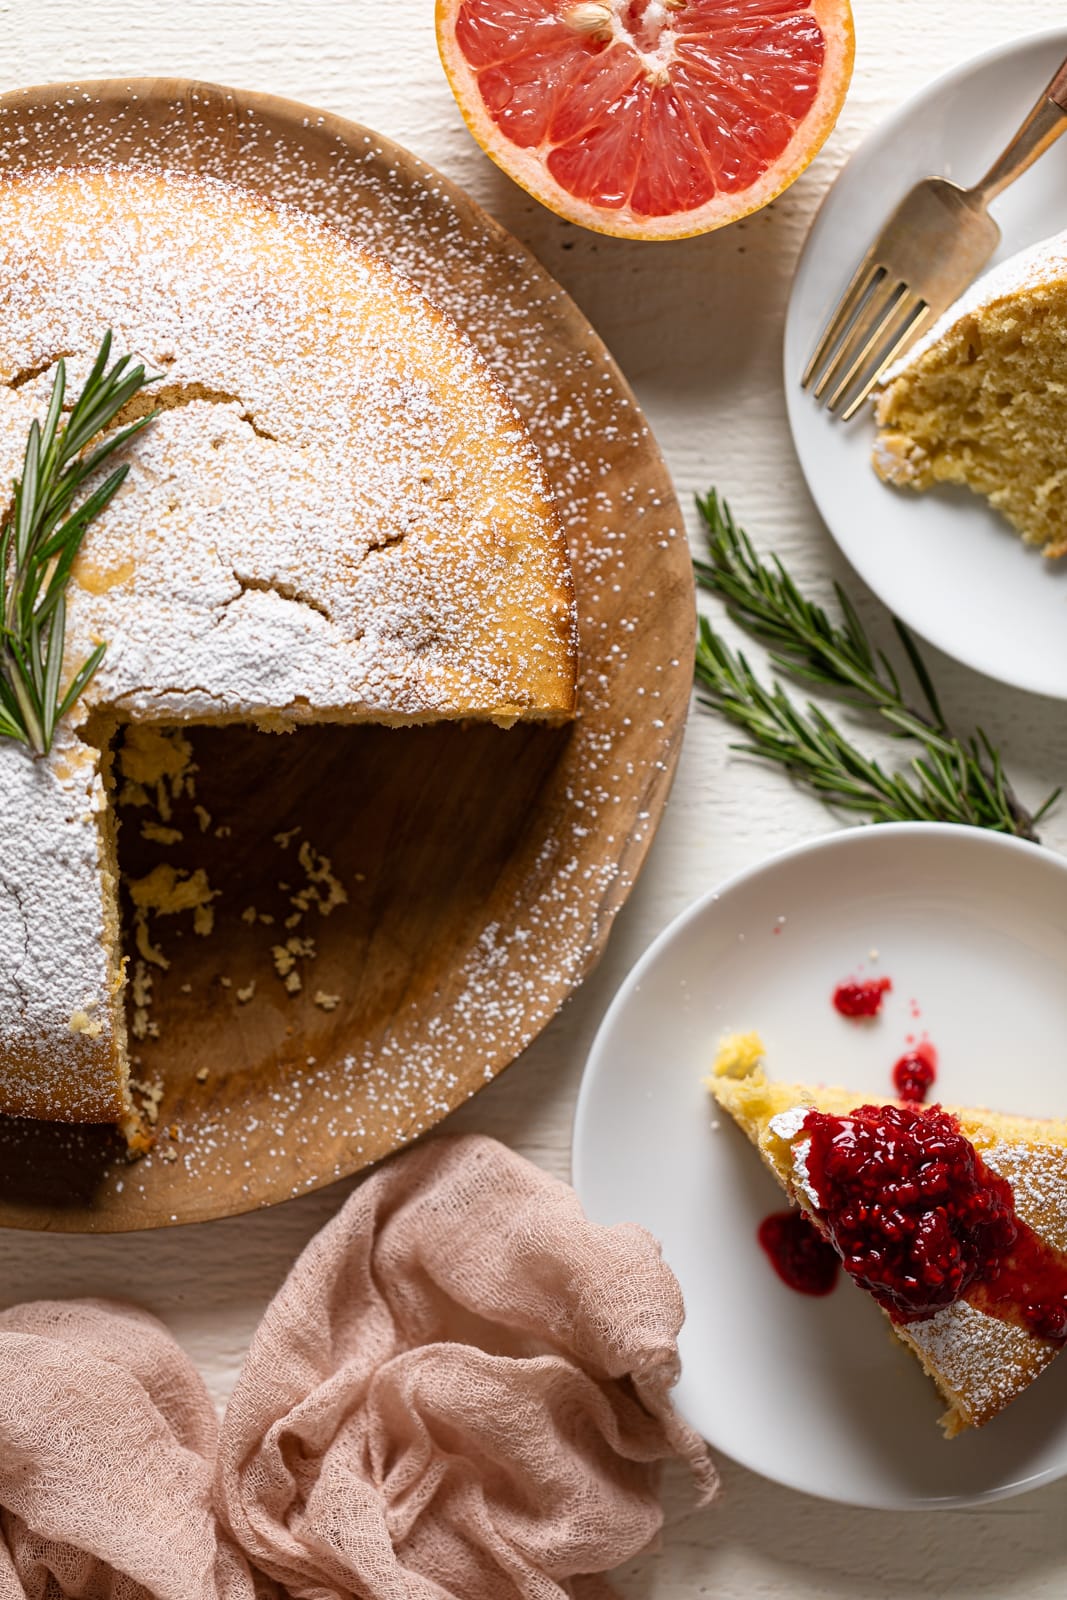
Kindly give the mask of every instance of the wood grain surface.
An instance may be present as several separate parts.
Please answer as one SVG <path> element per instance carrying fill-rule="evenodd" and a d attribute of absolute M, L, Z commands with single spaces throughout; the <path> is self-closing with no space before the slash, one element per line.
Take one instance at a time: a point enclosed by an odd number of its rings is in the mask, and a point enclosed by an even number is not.
<path fill-rule="evenodd" d="M 113 1130 L 0 1119 L 0 1223 L 35 1228 L 117 1232 L 232 1215 L 321 1187 L 404 1145 L 485 1086 L 533 1039 L 599 957 L 616 913 L 636 878 L 667 796 L 685 718 L 694 623 L 692 576 L 680 513 L 661 457 L 626 383 L 584 316 L 524 249 L 440 175 L 368 129 L 280 98 L 178 79 L 117 78 L 0 95 L 0 170 L 133 162 L 233 181 L 312 212 L 405 269 L 469 334 L 513 397 L 538 445 L 564 521 L 574 574 L 579 643 L 578 715 L 568 727 L 305 728 L 283 738 L 236 728 L 195 730 L 196 800 L 173 818 L 186 843 L 161 853 L 130 826 L 119 828 L 119 861 L 127 877 L 144 877 L 160 862 L 207 874 L 216 896 L 211 937 L 167 933 L 167 970 L 153 969 L 150 1036 L 132 1040 L 135 1084 L 161 1087 L 155 1149 L 130 1165 Z M 293 917 L 294 902 L 326 860 L 336 890 L 330 916 Z M 287 917 L 301 929 L 286 952 Z M 127 904 L 126 949 L 135 949 Z"/>
<path fill-rule="evenodd" d="M 843 565 L 807 496 L 786 427 L 781 380 L 781 338 L 790 278 L 804 234 L 826 187 L 862 137 L 905 98 L 966 56 L 1026 32 L 1063 24 L 1063 0 L 856 0 L 858 66 L 839 126 L 809 171 L 769 209 L 722 233 L 669 245 L 633 245 L 580 232 L 542 210 L 483 157 L 466 132 L 437 62 L 429 1 L 311 0 L 76 0 L 0 2 L 0 61 L 11 86 L 62 78 L 170 71 L 291 95 L 374 126 L 446 172 L 529 246 L 589 315 L 633 385 L 668 461 L 681 502 L 714 482 L 726 492 L 762 549 L 777 549 L 814 592 L 828 598 L 833 577 L 848 581 L 866 621 L 886 638 L 884 614 Z M 1065 1591 L 1064 1484 L 974 1512 L 889 1514 L 835 1507 L 789 1492 L 723 1460 L 724 1489 L 716 1505 L 694 1516 L 680 1479 L 667 1485 L 668 1525 L 660 1546 L 617 1575 L 626 1600 L 1057 1600 Z M 676 782 L 644 873 L 617 919 L 601 965 L 519 1061 L 445 1124 L 496 1135 L 551 1171 L 567 1175 L 573 1099 L 589 1044 L 616 986 L 650 941 L 685 905 L 735 871 L 837 824 L 818 803 L 728 750 L 730 731 L 705 714 L 690 717 Z M 137 1300 L 161 1315 L 196 1361 L 220 1406 L 232 1387 L 252 1331 L 297 1251 L 340 1204 L 352 1179 L 286 1205 L 235 1219 L 121 1239 L 0 1232 L 0 1295 L 7 1303 L 35 1297 L 101 1294 Z M 1031 801 L 1067 775 L 1067 723 L 1063 707 L 999 687 L 930 653 L 950 716 L 987 725 Z M 1048 843 L 1067 849 L 1067 808 L 1044 828 Z M 893 760 L 892 742 L 870 736 L 871 752 Z"/>

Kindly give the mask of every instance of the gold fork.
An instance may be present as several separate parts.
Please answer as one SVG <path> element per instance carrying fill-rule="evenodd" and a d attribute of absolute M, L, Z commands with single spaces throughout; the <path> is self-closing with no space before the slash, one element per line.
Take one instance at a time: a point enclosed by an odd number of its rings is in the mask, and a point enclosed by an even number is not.
<path fill-rule="evenodd" d="M 800 381 L 805 389 L 814 384 L 813 397 L 843 421 L 855 415 L 887 369 L 921 331 L 945 311 L 978 274 L 1000 242 L 1000 230 L 986 206 L 1031 165 L 1067 128 L 1067 63 L 1066 59 L 1010 142 L 978 183 L 968 190 L 938 176 L 917 183 L 900 202 L 864 256 L 822 334 Z"/>

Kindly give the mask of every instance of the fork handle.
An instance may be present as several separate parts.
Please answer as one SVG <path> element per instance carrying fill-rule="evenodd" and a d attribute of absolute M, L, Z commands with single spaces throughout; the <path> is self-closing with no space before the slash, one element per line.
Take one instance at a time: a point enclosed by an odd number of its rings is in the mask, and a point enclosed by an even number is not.
<path fill-rule="evenodd" d="M 1067 60 L 1066 58 L 1017 132 L 981 179 L 968 192 L 984 207 L 1013 182 L 1043 154 L 1067 128 Z"/>

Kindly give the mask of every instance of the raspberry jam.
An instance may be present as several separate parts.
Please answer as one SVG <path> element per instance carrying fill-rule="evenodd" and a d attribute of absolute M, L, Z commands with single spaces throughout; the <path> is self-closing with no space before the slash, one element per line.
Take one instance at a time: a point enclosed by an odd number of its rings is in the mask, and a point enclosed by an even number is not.
<path fill-rule="evenodd" d="M 854 1019 L 871 1018 L 879 1014 L 885 993 L 891 990 L 892 984 L 888 976 L 874 979 L 854 979 L 838 985 L 832 995 L 833 1006 L 843 1016 Z"/>
<path fill-rule="evenodd" d="M 758 1239 L 780 1278 L 792 1289 L 808 1295 L 822 1296 L 832 1292 L 838 1278 L 841 1264 L 835 1249 L 822 1239 L 803 1211 L 792 1209 L 768 1216 L 759 1226 Z"/>
<path fill-rule="evenodd" d="M 892 1079 L 898 1098 L 904 1101 L 919 1104 L 925 1101 L 927 1093 L 937 1077 L 937 1049 L 927 1040 L 922 1040 L 914 1047 L 901 1056 L 892 1069 Z"/>
<path fill-rule="evenodd" d="M 1010 1254 L 997 1265 L 988 1279 L 975 1284 L 966 1297 L 972 1305 L 989 1315 L 1021 1324 L 1032 1333 L 1056 1343 L 1067 1343 L 1067 1262 L 1024 1223 L 1017 1219 L 1019 1232 Z"/>
<path fill-rule="evenodd" d="M 818 1216 L 848 1271 L 900 1324 L 925 1319 L 963 1296 L 988 1314 L 1018 1323 L 1048 1339 L 1067 1341 L 1067 1262 L 1016 1216 L 1012 1186 L 986 1165 L 953 1116 L 936 1107 L 864 1105 L 843 1118 L 811 1110 L 804 1119 L 807 1177 L 819 1204 Z"/>

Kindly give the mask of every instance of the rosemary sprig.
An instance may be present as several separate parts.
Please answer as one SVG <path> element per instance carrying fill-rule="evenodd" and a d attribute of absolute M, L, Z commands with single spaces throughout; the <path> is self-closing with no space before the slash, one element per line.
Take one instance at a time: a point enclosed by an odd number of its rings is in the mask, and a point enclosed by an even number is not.
<path fill-rule="evenodd" d="M 728 507 L 713 490 L 696 502 L 707 532 L 709 561 L 694 563 L 697 584 L 723 599 L 732 618 L 769 648 L 771 665 L 783 676 L 824 689 L 854 708 L 876 714 L 900 737 L 915 741 L 922 748 L 903 771 L 890 772 L 860 752 L 831 717 L 810 701 L 799 707 L 776 679 L 769 689 L 758 680 L 743 653 L 731 650 L 706 617 L 701 617 L 696 656 L 698 696 L 746 732 L 747 741 L 732 747 L 780 765 L 830 803 L 877 821 L 920 820 L 966 823 L 1037 840 L 1036 825 L 1061 794 L 1057 788 L 1033 815 L 1020 803 L 1006 775 L 999 755 L 983 731 L 962 739 L 948 727 L 933 684 L 913 637 L 896 617 L 892 622 L 921 691 L 923 704 L 915 707 L 906 699 L 892 660 L 872 645 L 846 592 L 834 584 L 842 621 L 836 623 L 823 608 L 805 598 L 779 559 L 760 561 L 748 536 L 736 525 Z"/>
<path fill-rule="evenodd" d="M 66 621 L 66 587 L 87 527 L 109 504 L 129 471 L 128 463 L 120 464 L 72 510 L 75 499 L 97 469 L 155 416 L 152 412 L 115 431 L 93 449 L 88 448 L 147 380 L 143 366 L 124 355 L 108 368 L 112 338 L 110 330 L 104 336 L 91 373 L 64 420 L 66 370 L 63 358 L 58 363 L 44 423 L 31 422 L 21 475 L 13 484 L 13 496 L 0 524 L 0 736 L 23 742 L 41 754 L 49 751 L 57 724 L 80 696 L 100 664 L 107 645 L 99 644 L 60 692 Z"/>

